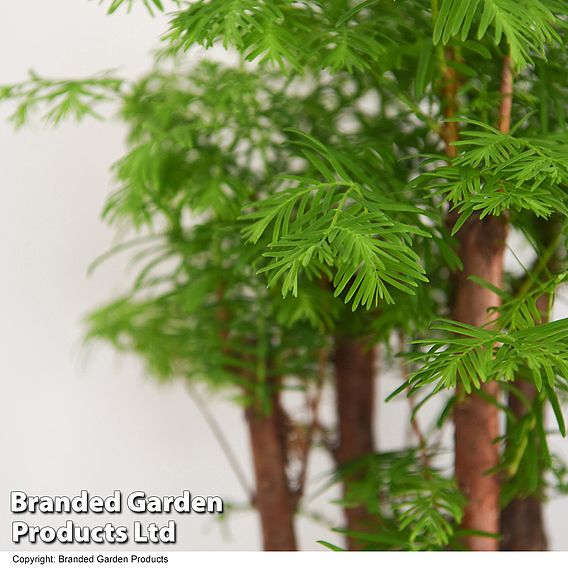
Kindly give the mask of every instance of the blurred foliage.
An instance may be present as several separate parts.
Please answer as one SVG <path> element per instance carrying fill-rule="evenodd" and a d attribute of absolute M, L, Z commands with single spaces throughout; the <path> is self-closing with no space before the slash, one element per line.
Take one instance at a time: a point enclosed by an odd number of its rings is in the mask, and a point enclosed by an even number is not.
<path fill-rule="evenodd" d="M 0 87 L 0 99 L 15 102 L 14 122 L 20 127 L 37 111 L 52 125 L 67 117 L 98 116 L 96 106 L 117 99 L 128 131 L 128 151 L 114 166 L 116 185 L 102 215 L 118 232 L 130 234 L 94 264 L 116 254 L 127 254 L 138 270 L 130 290 L 88 316 L 89 335 L 141 356 L 156 377 L 203 381 L 215 388 L 226 388 L 244 405 L 259 404 L 269 413 L 274 388 L 307 390 L 328 375 L 327 358 L 336 332 L 392 347 L 393 336 L 405 337 L 407 381 L 392 395 L 425 393 L 412 416 L 431 398 L 443 399 L 442 389 L 461 385 L 469 394 L 488 381 L 499 381 L 505 389 L 515 389 L 513 380 L 526 380 L 539 391 L 522 418 L 512 416 L 500 400 L 491 401 L 507 415 L 508 429 L 499 470 L 503 478 L 503 502 L 532 493 L 544 498 L 551 488 L 566 491 L 566 469 L 549 453 L 544 422 L 545 407 L 551 407 L 563 436 L 562 396 L 568 377 L 567 320 L 546 322 L 535 303 L 542 294 L 552 297 L 566 279 L 567 146 L 566 115 L 568 87 L 567 4 L 558 0 L 313 0 L 201 0 L 164 5 L 160 0 L 139 1 L 150 13 L 172 9 L 154 70 L 133 83 L 107 74 L 84 80 L 48 80 L 32 72 L 26 82 Z M 355 536 L 370 549 L 412 550 L 458 548 L 464 502 L 451 477 L 429 465 L 438 447 L 432 446 L 426 457 L 413 449 L 373 455 L 339 469 L 336 480 L 350 479 L 343 507 L 364 506 L 376 526 Z M 460 215 L 454 232 L 471 216 L 506 215 L 538 257 L 534 266 L 523 267 L 524 284 L 508 273 L 505 290 L 492 289 L 504 299 L 490 330 L 448 321 L 452 272 L 461 266 L 446 221 L 446 207 Z M 456 158 L 448 160 L 444 151 L 445 81 L 449 69 L 457 75 L 461 134 Z M 502 58 L 510 53 L 516 70 L 512 133 L 504 134 L 492 127 L 498 120 Z M 228 67 L 209 61 L 189 65 L 186 53 L 196 46 L 223 46 L 240 54 L 240 64 Z M 110 14 L 134 6 L 134 0 L 102 1 Z M 446 402 L 437 425 L 442 428 L 456 400 Z"/>

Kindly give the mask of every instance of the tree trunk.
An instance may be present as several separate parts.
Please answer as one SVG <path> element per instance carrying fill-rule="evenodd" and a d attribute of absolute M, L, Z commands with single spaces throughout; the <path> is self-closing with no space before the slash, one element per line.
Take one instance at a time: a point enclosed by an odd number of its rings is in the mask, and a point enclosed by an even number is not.
<path fill-rule="evenodd" d="M 524 499 L 518 499 L 514 500 L 503 510 L 501 518 L 502 528 L 502 535 L 501 550 L 506 551 L 544 551 L 548 550 L 548 543 L 546 534 L 544 529 L 543 508 L 542 502 L 534 496 L 530 496 Z"/>
<path fill-rule="evenodd" d="M 535 495 L 530 495 L 523 499 L 513 499 L 501 513 L 501 531 L 502 535 L 501 550 L 506 551 L 548 551 L 548 541 L 544 525 L 543 502 Z M 521 380 L 516 380 L 515 385 L 528 401 L 532 402 L 538 393 L 534 384 Z M 508 403 L 509 408 L 516 417 L 523 417 L 528 410 L 520 399 L 510 392 Z M 543 324 L 549 320 L 549 295 L 541 295 L 536 302 Z M 553 258 L 551 263 L 553 269 L 555 263 Z"/>
<path fill-rule="evenodd" d="M 267 415 L 252 406 L 247 408 L 245 414 L 248 425 L 252 451 L 256 485 L 255 504 L 260 516 L 264 551 L 292 551 L 297 549 L 294 525 L 294 510 L 293 501 L 286 473 L 286 451 L 283 441 L 283 434 L 282 413 L 276 396 L 273 402 L 271 414 Z"/>
<path fill-rule="evenodd" d="M 260 517 L 264 551 L 293 551 L 297 549 L 294 524 L 295 507 L 286 470 L 287 462 L 287 453 L 284 418 L 284 414 L 280 402 L 279 392 L 276 388 L 271 398 L 271 406 L 269 415 L 260 408 L 260 404 L 253 403 L 246 407 L 245 416 L 249 432 L 255 479 L 254 505 Z M 222 304 L 224 289 L 219 287 L 216 294 L 221 306 L 217 311 L 217 317 L 222 322 L 227 323 L 231 317 L 227 309 Z M 255 375 L 241 369 L 228 367 L 227 370 L 241 376 L 247 382 L 254 383 L 256 379 Z M 221 338 L 227 344 L 228 329 L 222 329 Z M 246 359 L 247 355 L 237 354 L 233 356 Z M 229 354 L 229 349 L 225 347 L 224 354 Z M 245 391 L 248 397 L 251 393 Z"/>
<path fill-rule="evenodd" d="M 373 427 L 375 383 L 375 351 L 371 348 L 367 348 L 360 342 L 346 338 L 336 338 L 334 361 L 336 388 L 336 403 L 339 439 L 335 455 L 337 464 L 341 465 L 375 451 Z M 347 530 L 364 530 L 367 517 L 364 507 L 344 508 Z M 350 550 L 356 550 L 360 548 L 355 539 L 348 537 L 347 542 Z M 344 480 L 344 495 L 348 488 L 349 480 Z"/>
<path fill-rule="evenodd" d="M 543 503 L 536 495 L 530 495 L 523 499 L 515 499 L 510 502 L 501 513 L 501 531 L 502 535 L 501 550 L 506 551 L 544 551 L 548 549 L 548 543 L 544 526 Z M 515 385 L 531 403 L 537 394 L 536 388 L 532 383 L 518 380 Z M 525 405 L 511 392 L 509 398 L 509 407 L 516 417 L 522 417 L 526 412 Z"/>
<path fill-rule="evenodd" d="M 499 532 L 499 484 L 495 475 L 487 475 L 486 471 L 497 466 L 499 459 L 499 449 L 495 442 L 499 434 L 498 408 L 475 394 L 466 396 L 459 392 L 460 399 L 454 411 L 455 435 L 455 473 L 461 489 L 468 501 L 464 514 L 463 527 L 467 529 L 495 533 Z M 453 309 L 453 319 L 476 326 L 483 326 L 488 321 L 488 309 L 499 305 L 500 299 L 497 294 L 468 280 L 469 276 L 476 275 L 498 287 L 502 288 L 504 248 L 507 230 L 503 219 L 489 216 L 482 220 L 473 215 L 458 233 L 460 244 L 459 254 L 464 266 L 463 271 L 456 275 L 455 299 Z M 464 540 L 467 547 L 472 550 L 498 550 L 498 540 L 480 536 L 468 536 Z M 490 383 L 482 387 L 484 392 L 495 399 L 498 395 L 498 387 L 496 383 Z"/>
<path fill-rule="evenodd" d="M 463 391 L 458 390 L 458 400 L 454 412 L 455 436 L 455 472 L 459 485 L 467 500 L 462 525 L 464 529 L 498 534 L 500 517 L 499 496 L 499 482 L 496 476 L 486 473 L 499 464 L 499 449 L 495 442 L 499 434 L 499 417 L 497 407 L 477 395 L 464 396 Z M 459 255 L 463 263 L 463 271 L 455 275 L 455 285 L 452 315 L 455 320 L 475 326 L 485 326 L 490 318 L 489 309 L 500 305 L 500 297 L 493 292 L 467 279 L 474 274 L 501 289 L 503 286 L 504 256 L 507 233 L 507 215 L 498 217 L 490 216 L 480 219 L 478 215 L 472 215 L 458 232 Z M 499 129 L 505 133 L 509 132 L 510 126 L 513 90 L 513 77 L 510 57 L 506 56 L 503 62 L 501 82 L 501 102 L 499 116 Z M 464 544 L 471 550 L 496 550 L 500 547 L 497 539 L 474 535 L 464 537 Z M 496 382 L 481 386 L 483 392 L 494 399 L 498 399 L 499 391 Z"/>
<path fill-rule="evenodd" d="M 523 499 L 515 499 L 510 502 L 501 513 L 501 531 L 502 535 L 501 550 L 506 551 L 544 551 L 548 549 L 547 537 L 544 529 L 543 502 L 536 495 L 530 495 Z M 518 380 L 515 385 L 531 403 L 537 393 L 536 388 L 532 383 Z M 516 417 L 522 417 L 526 412 L 525 405 L 511 392 L 509 398 L 509 407 Z"/>

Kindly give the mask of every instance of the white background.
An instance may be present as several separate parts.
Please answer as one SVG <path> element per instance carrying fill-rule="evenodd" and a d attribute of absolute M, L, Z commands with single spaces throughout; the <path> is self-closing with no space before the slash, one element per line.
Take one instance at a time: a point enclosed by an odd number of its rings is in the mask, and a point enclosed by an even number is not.
<path fill-rule="evenodd" d="M 55 130 L 44 130 L 39 122 L 16 133 L 5 121 L 9 109 L 0 107 L 0 368 L 2 391 L 0 398 L 0 549 L 11 550 L 8 491 L 20 489 L 34 495 L 74 494 L 82 489 L 104 496 L 119 488 L 126 493 L 139 488 L 150 494 L 169 495 L 188 489 L 197 494 L 219 494 L 229 501 L 243 502 L 244 494 L 215 441 L 181 383 L 159 385 L 148 376 L 133 357 L 119 356 L 105 346 L 84 348 L 82 316 L 120 290 L 125 276 L 123 259 L 107 262 L 90 278 L 85 273 L 90 262 L 112 245 L 113 233 L 100 221 L 100 212 L 113 182 L 108 168 L 123 153 L 125 130 L 117 121 L 66 124 Z M 30 67 L 49 77 L 83 77 L 111 67 L 127 77 L 136 77 L 151 66 L 150 51 L 165 28 L 164 18 L 151 19 L 141 6 L 129 14 L 106 16 L 104 7 L 88 0 L 2 0 L 0 26 L 0 84 L 21 81 Z M 255 513 L 235 513 L 222 528 L 209 516 L 177 516 L 179 550 L 258 549 L 260 541 Z M 240 411 L 218 395 L 212 407 L 250 479 L 250 459 L 245 428 Z M 406 404 L 396 402 L 381 410 L 377 428 L 382 450 L 392 448 L 406 436 Z M 558 499 L 547 507 L 547 522 L 553 549 L 568 548 L 568 540 L 563 521 L 568 509 L 567 499 Z M 308 520 L 299 520 L 298 532 L 303 549 L 320 549 L 316 539 L 339 540 Z M 335 496 L 331 492 L 318 499 L 325 513 L 339 523 L 337 510 L 327 503 Z M 331 464 L 319 455 L 310 474 L 315 483 Z M 35 515 L 25 517 L 30 524 L 58 524 L 55 519 Z M 387 377 L 382 384 L 380 398 L 397 383 Z M 96 524 L 102 520 L 92 517 L 75 519 L 78 524 Z M 125 514 L 120 524 L 130 523 L 134 516 Z M 556 447 L 565 447 L 565 442 L 557 440 Z"/>

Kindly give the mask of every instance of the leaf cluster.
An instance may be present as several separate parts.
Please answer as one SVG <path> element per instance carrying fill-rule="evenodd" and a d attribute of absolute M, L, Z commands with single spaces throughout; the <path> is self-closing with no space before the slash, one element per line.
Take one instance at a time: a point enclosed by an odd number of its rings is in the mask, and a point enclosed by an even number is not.
<path fill-rule="evenodd" d="M 47 108 L 43 115 L 45 122 L 51 125 L 56 125 L 68 118 L 79 120 L 87 116 L 100 118 L 94 107 L 102 103 L 117 99 L 120 95 L 123 82 L 120 78 L 114 77 L 107 73 L 87 79 L 75 80 L 55 80 L 44 78 L 30 70 L 28 80 L 19 83 L 0 86 L 0 101 L 10 100 L 17 103 L 16 109 L 10 118 L 18 128 L 27 122 L 31 113 L 42 108 Z"/>
<path fill-rule="evenodd" d="M 344 507 L 364 507 L 377 525 L 377 531 L 341 531 L 356 539 L 368 550 L 439 550 L 449 545 L 462 518 L 465 501 L 454 480 L 445 476 L 438 470 L 424 463 L 417 450 L 372 454 L 345 464 L 339 468 L 336 474 L 336 480 L 346 483 L 347 490 L 342 501 Z"/>
<path fill-rule="evenodd" d="M 490 126 L 469 120 L 469 124 L 475 124 L 479 129 L 461 131 L 462 140 L 453 143 L 461 152 L 449 165 L 442 165 L 430 171 L 426 171 L 412 183 L 425 187 L 446 199 L 460 214 L 452 229 L 455 234 L 474 213 L 482 219 L 487 216 L 499 216 L 505 212 L 529 212 L 533 215 L 546 219 L 556 212 L 565 216 L 568 210 L 566 204 L 566 185 L 568 181 L 568 165 L 565 134 L 543 135 L 537 138 L 527 138 L 504 134 Z"/>
<path fill-rule="evenodd" d="M 262 270 L 272 273 L 269 285 L 283 278 L 282 292 L 285 297 L 290 290 L 296 296 L 298 292 L 298 278 L 303 270 L 312 278 L 326 277 L 332 280 L 336 297 L 346 291 L 345 302 L 352 302 L 353 311 L 361 304 L 369 308 L 377 306 L 380 300 L 393 301 L 388 286 L 412 295 L 418 281 L 427 281 L 417 255 L 412 249 L 408 236 L 414 233 L 428 238 L 428 231 L 395 219 L 392 214 L 398 212 L 414 214 L 416 218 L 422 211 L 416 207 L 383 196 L 356 179 L 364 179 L 350 158 L 322 144 L 317 140 L 304 134 L 301 143 L 305 148 L 304 155 L 320 175 L 321 179 L 304 176 L 285 176 L 282 181 L 292 184 L 260 203 L 258 209 L 246 217 L 254 222 L 245 229 L 245 235 L 254 244 L 270 227 L 272 236 L 268 251 L 263 254 L 272 261 Z"/>
<path fill-rule="evenodd" d="M 532 62 L 533 54 L 543 54 L 546 46 L 560 39 L 556 27 L 562 23 L 557 18 L 559 13 L 565 15 L 566 9 L 561 2 L 545 0 L 442 0 L 439 12 L 436 19 L 433 36 L 433 42 L 447 44 L 453 36 L 460 36 L 463 41 L 469 37 L 475 21 L 477 20 L 477 39 L 483 39 L 491 26 L 494 31 L 493 41 L 498 45 L 505 36 L 513 61 L 521 68 Z"/>

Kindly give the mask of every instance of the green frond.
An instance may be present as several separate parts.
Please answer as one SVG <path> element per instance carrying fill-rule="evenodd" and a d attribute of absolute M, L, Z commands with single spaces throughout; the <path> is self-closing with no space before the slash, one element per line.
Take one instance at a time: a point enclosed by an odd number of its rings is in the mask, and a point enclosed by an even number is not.
<path fill-rule="evenodd" d="M 475 21 L 477 28 L 476 39 L 481 39 L 487 34 L 489 27 L 493 27 L 493 38 L 496 45 L 500 43 L 503 36 L 505 36 L 514 62 L 521 68 L 532 62 L 533 55 L 543 53 L 546 45 L 560 39 L 556 30 L 557 18 L 545 1 L 537 0 L 443 0 L 435 22 L 433 40 L 435 44 L 442 43 L 446 45 L 453 36 L 460 36 L 462 40 L 469 38 Z"/>
<path fill-rule="evenodd" d="M 521 369 L 526 369 L 526 378 L 534 384 L 538 391 L 544 393 L 550 400 L 553 408 L 557 408 L 555 390 L 565 390 L 568 373 L 568 350 L 565 339 L 568 328 L 568 318 L 552 322 L 536 324 L 507 332 L 503 330 L 478 328 L 457 322 L 444 320 L 432 326 L 433 331 L 448 335 L 440 339 L 427 339 L 414 341 L 416 345 L 430 347 L 426 350 L 410 354 L 409 359 L 419 367 L 409 376 L 408 385 L 414 390 L 434 383 L 436 390 L 454 388 L 461 385 L 467 393 L 479 390 L 482 384 L 491 381 L 514 381 Z M 564 431 L 561 413 L 557 415 L 560 429 Z"/>
<path fill-rule="evenodd" d="M 67 118 L 81 119 L 88 116 L 100 118 L 96 110 L 96 106 L 108 101 L 120 99 L 123 84 L 123 80 L 106 73 L 88 79 L 76 80 L 52 80 L 44 78 L 30 70 L 28 80 L 14 84 L 0 86 L 0 101 L 11 100 L 17 103 L 16 109 L 10 118 L 18 128 L 26 123 L 34 111 L 42 110 L 44 119 L 47 123 L 55 126 Z"/>
<path fill-rule="evenodd" d="M 453 479 L 445 477 L 436 469 L 423 463 L 417 450 L 371 454 L 341 466 L 336 473 L 336 478 L 344 483 L 347 489 L 342 503 L 346 508 L 363 506 L 377 525 L 377 531 L 340 531 L 354 538 L 370 550 L 438 550 L 448 546 L 462 518 L 465 501 Z M 386 503 L 380 503 L 384 495 L 390 496 Z"/>
<path fill-rule="evenodd" d="M 482 129 L 463 132 L 463 139 L 455 143 L 461 152 L 450 164 L 422 174 L 422 182 L 449 201 L 453 207 L 460 212 L 460 216 L 453 228 L 454 235 L 472 214 L 477 212 L 481 218 L 490 215 L 499 216 L 505 211 L 528 211 L 537 217 L 548 218 L 555 213 L 568 214 L 567 196 L 564 188 L 568 180 L 568 164 L 565 135 L 555 135 L 527 138 L 506 135 L 482 123 L 473 123 Z"/>
<path fill-rule="evenodd" d="M 297 6 L 287 0 L 264 0 L 260 2 L 249 0 L 204 1 L 200 0 L 177 12 L 170 22 L 170 29 L 163 39 L 168 43 L 167 51 L 174 52 L 187 51 L 192 45 L 197 44 L 209 48 L 219 42 L 226 48 L 234 47 L 240 51 L 246 59 L 275 63 L 283 69 L 289 64 L 296 68 L 300 67 L 301 50 L 298 45 L 299 34 L 308 39 L 311 31 L 306 24 L 306 10 Z"/>
<path fill-rule="evenodd" d="M 417 227 L 412 227 L 391 217 L 387 212 L 406 211 L 418 214 L 420 209 L 385 198 L 353 179 L 352 164 L 334 149 L 327 147 L 312 137 L 301 135 L 300 146 L 306 148 L 304 154 L 325 181 L 319 181 L 307 176 L 286 176 L 283 180 L 286 188 L 255 204 L 255 210 L 243 218 L 251 223 L 243 231 L 248 241 L 255 243 L 270 230 L 272 237 L 263 256 L 270 259 L 269 264 L 260 271 L 270 273 L 269 286 L 282 281 L 281 289 L 285 298 L 290 291 L 294 297 L 298 294 L 298 281 L 301 274 L 331 278 L 336 296 L 343 295 L 346 302 L 350 302 L 354 311 L 360 304 L 368 308 L 378 305 L 379 301 L 393 302 L 392 288 L 412 294 L 420 281 L 427 281 L 418 256 L 412 249 L 409 238 L 413 233 L 428 237 L 429 233 Z"/>

